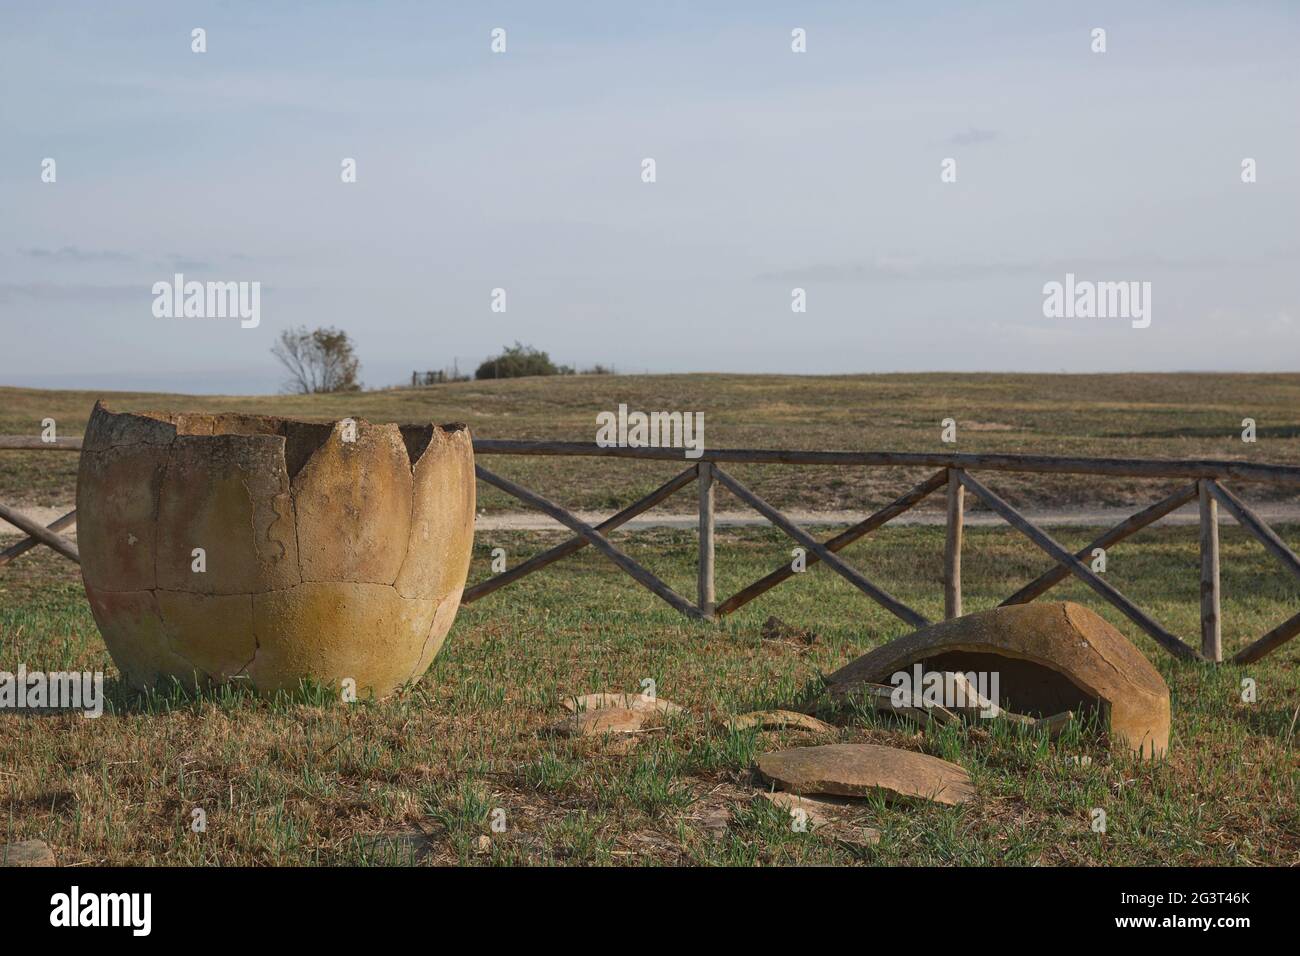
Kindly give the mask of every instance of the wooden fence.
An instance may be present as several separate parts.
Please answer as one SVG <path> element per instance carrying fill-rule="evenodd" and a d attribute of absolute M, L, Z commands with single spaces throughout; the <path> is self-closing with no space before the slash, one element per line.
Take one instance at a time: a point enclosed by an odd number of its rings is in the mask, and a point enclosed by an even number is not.
<path fill-rule="evenodd" d="M 1000 603 L 1007 605 L 1030 602 L 1073 574 L 1177 658 L 1222 662 L 1218 513 L 1220 505 L 1300 580 L 1300 559 L 1267 524 L 1223 483 L 1227 480 L 1300 486 L 1300 468 L 1232 461 L 1080 458 L 995 454 L 952 454 L 711 449 L 655 490 L 594 526 L 539 494 L 476 464 L 476 477 L 552 517 L 576 536 L 506 571 L 467 588 L 462 601 L 468 604 L 590 545 L 675 609 L 692 618 L 713 621 L 734 611 L 798 573 L 787 563 L 718 603 L 714 583 L 714 491 L 720 484 L 805 549 L 807 567 L 822 562 L 875 602 L 915 628 L 931 622 L 839 557 L 838 552 L 943 489 L 947 497 L 944 572 L 945 618 L 962 614 L 961 563 L 965 495 L 968 491 L 1050 556 L 1056 564 Z M 1107 549 L 1194 500 L 1199 507 L 1201 636 L 1199 650 L 1173 635 L 1083 562 L 1098 548 Z M 733 463 L 933 468 L 933 474 L 884 507 L 826 541 L 819 541 L 721 467 Z M 976 471 L 1178 479 L 1181 484 L 1161 499 L 1125 519 L 1076 552 L 1071 552 L 970 473 Z M 614 544 L 607 534 L 692 484 L 696 485 L 698 518 L 698 591 L 694 604 Z M 555 455 L 683 461 L 681 449 L 601 447 L 591 443 L 475 439 L 475 458 L 494 455 Z M 46 526 L 0 503 L 0 516 L 29 536 L 0 553 L 0 566 L 41 543 L 77 562 L 76 545 L 57 532 L 75 521 L 75 511 Z M 1300 611 L 1231 657 L 1233 664 L 1260 660 L 1300 632 Z M 0 450 L 80 450 L 79 438 L 46 443 L 36 438 L 0 436 Z"/>

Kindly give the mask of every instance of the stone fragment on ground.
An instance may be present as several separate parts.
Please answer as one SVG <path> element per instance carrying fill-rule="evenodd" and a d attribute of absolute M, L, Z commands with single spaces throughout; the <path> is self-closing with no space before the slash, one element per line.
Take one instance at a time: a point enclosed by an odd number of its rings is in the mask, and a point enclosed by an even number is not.
<path fill-rule="evenodd" d="M 1037 719 L 1034 724 L 1035 729 L 1041 730 L 1047 733 L 1049 737 L 1055 739 L 1063 733 L 1074 718 L 1073 712 L 1066 711 L 1049 717 Z"/>
<path fill-rule="evenodd" d="M 660 722 L 661 714 L 654 710 L 619 707 L 607 707 L 594 710 L 575 712 L 551 727 L 551 732 L 561 737 L 591 737 L 609 734 L 629 734 L 641 732 Z"/>
<path fill-rule="evenodd" d="M 795 820 L 802 811 L 807 830 L 814 831 L 830 825 L 830 820 L 822 811 L 828 806 L 813 798 L 782 791 L 759 791 L 759 797 L 785 811 Z"/>
<path fill-rule="evenodd" d="M 712 807 L 705 810 L 698 818 L 701 828 L 716 842 L 722 840 L 724 836 L 732 818 L 731 812 L 726 807 Z"/>
<path fill-rule="evenodd" d="M 912 704 L 895 705 L 895 688 L 887 685 L 863 681 L 859 681 L 844 689 L 831 685 L 832 698 L 843 699 L 853 698 L 876 711 L 909 718 L 924 726 L 931 720 L 940 725 L 946 725 L 958 722 L 958 715 L 941 705 L 914 699 Z"/>
<path fill-rule="evenodd" d="M 838 728 L 809 715 L 789 710 L 769 710 L 751 712 L 731 718 L 725 724 L 729 730 L 738 731 L 756 728 L 763 729 L 799 729 L 821 734 L 833 734 L 838 732 Z"/>
<path fill-rule="evenodd" d="M 887 798 L 920 798 L 947 805 L 958 805 L 975 799 L 974 786 L 968 773 L 957 765 L 928 755 L 871 744 L 832 744 L 812 747 L 802 747 L 766 754 L 757 759 L 757 768 L 761 777 L 784 790 L 801 795 L 863 796 L 880 794 Z"/>
<path fill-rule="evenodd" d="M 656 712 L 666 715 L 674 715 L 684 713 L 684 708 L 670 701 L 660 698 L 637 694 L 603 692 L 578 696 L 566 696 L 562 702 L 565 709 L 576 713 L 611 708 L 617 708 Z"/>
<path fill-rule="evenodd" d="M 830 836 L 842 842 L 857 846 L 873 846 L 879 843 L 880 831 L 874 828 L 855 825 L 850 821 L 856 805 L 848 799 L 831 800 L 814 798 L 783 791 L 760 791 L 759 797 L 788 812 L 793 820 L 801 819 L 808 831 Z"/>
<path fill-rule="evenodd" d="M 19 867 L 52 867 L 57 865 L 52 848 L 42 840 L 30 840 L 0 846 L 0 866 Z"/>

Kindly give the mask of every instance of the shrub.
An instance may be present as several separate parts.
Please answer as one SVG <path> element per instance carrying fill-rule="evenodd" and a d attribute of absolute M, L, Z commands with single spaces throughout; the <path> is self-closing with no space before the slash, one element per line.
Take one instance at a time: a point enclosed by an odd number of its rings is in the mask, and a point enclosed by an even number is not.
<path fill-rule="evenodd" d="M 572 370 L 562 366 L 555 365 L 547 353 L 522 344 L 517 341 L 514 345 L 505 347 L 500 355 L 488 358 L 479 366 L 475 374 L 476 379 L 490 379 L 563 374 L 572 374 Z"/>

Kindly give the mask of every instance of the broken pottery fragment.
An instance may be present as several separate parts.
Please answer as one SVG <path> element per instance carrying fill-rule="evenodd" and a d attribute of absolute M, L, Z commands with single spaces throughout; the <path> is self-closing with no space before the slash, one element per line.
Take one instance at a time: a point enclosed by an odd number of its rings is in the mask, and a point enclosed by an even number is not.
<path fill-rule="evenodd" d="M 350 678 L 359 697 L 384 696 L 426 671 L 450 630 L 466 582 L 473 536 L 475 481 L 471 438 L 465 426 L 371 424 L 357 418 L 326 424 L 238 414 L 118 414 L 97 403 L 85 433 L 78 480 L 77 511 L 83 577 L 91 609 L 113 659 L 130 685 L 143 689 L 171 677 L 192 688 L 244 679 L 261 693 L 296 689 L 304 679 L 337 688 Z"/>
<path fill-rule="evenodd" d="M 862 847 L 878 845 L 881 835 L 879 829 L 854 825 L 850 822 L 854 812 L 860 808 L 860 802 L 847 798 L 818 799 L 782 791 L 761 791 L 759 797 L 787 812 L 794 821 L 802 823 L 808 831 L 830 836 L 843 843 Z"/>
<path fill-rule="evenodd" d="M 30 840 L 0 846 L 0 866 L 13 867 L 53 867 L 57 865 L 52 848 L 42 840 Z"/>
<path fill-rule="evenodd" d="M 849 696 L 880 713 L 889 713 L 910 718 L 924 727 L 932 720 L 937 724 L 946 725 L 958 722 L 959 716 L 941 705 L 923 700 L 914 700 L 913 704 L 895 705 L 894 698 L 894 688 L 881 684 L 865 682 L 854 682 Z M 843 693 L 835 696 L 847 696 Z"/>
<path fill-rule="evenodd" d="M 759 791 L 758 798 L 770 803 L 787 812 L 793 819 L 802 821 L 808 831 L 815 831 L 831 824 L 831 820 L 825 815 L 826 805 L 812 798 L 782 791 Z"/>
<path fill-rule="evenodd" d="M 731 811 L 724 807 L 714 807 L 706 809 L 697 819 L 701 827 L 709 836 L 715 842 L 722 840 L 726 836 L 726 831 L 732 819 Z"/>
<path fill-rule="evenodd" d="M 975 791 L 969 775 L 959 766 L 928 755 L 870 744 L 833 744 L 820 746 L 796 748 L 763 755 L 757 759 L 757 769 L 763 778 L 792 793 L 803 795 L 865 796 L 879 793 L 888 799 L 897 797 L 920 798 L 953 806 L 974 800 Z"/>
<path fill-rule="evenodd" d="M 660 722 L 660 714 L 652 709 L 639 709 L 619 707 L 608 707 L 595 710 L 576 712 L 551 727 L 551 732 L 563 737 L 587 737 L 608 734 L 634 734 Z"/>
<path fill-rule="evenodd" d="M 836 727 L 809 715 L 787 710 L 769 710 L 752 712 L 734 717 L 726 722 L 726 727 L 732 731 L 748 730 L 753 728 L 766 729 L 799 729 L 821 734 L 833 734 L 839 732 Z"/>
<path fill-rule="evenodd" d="M 566 696 L 561 703 L 570 712 L 592 711 L 607 708 L 623 708 L 647 711 L 654 711 L 667 715 L 673 715 L 684 713 L 684 708 L 666 699 L 640 694 L 602 692 L 578 696 Z"/>
<path fill-rule="evenodd" d="M 1047 729 L 1068 721 L 1067 710 L 1075 716 L 1099 713 L 1113 740 L 1144 757 L 1160 756 L 1167 750 L 1170 724 L 1169 688 L 1151 663 L 1121 634 L 1097 614 L 1080 605 L 1066 602 L 1006 606 L 933 624 L 873 650 L 830 675 L 827 686 L 832 697 L 854 696 L 864 684 L 890 683 L 891 674 L 910 671 L 918 662 L 927 671 L 998 674 L 1000 707 L 1033 717 L 1053 718 Z"/>

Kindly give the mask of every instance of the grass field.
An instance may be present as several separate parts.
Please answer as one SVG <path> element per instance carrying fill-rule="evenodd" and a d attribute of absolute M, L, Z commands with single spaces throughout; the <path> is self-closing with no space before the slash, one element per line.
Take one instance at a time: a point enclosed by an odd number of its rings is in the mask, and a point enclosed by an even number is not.
<path fill-rule="evenodd" d="M 1072 731 L 1056 742 L 1000 726 L 928 730 L 873 714 L 820 712 L 839 726 L 838 740 L 886 743 L 954 760 L 973 773 L 980 799 L 964 808 L 864 804 L 857 819 L 883 833 L 875 849 L 852 848 L 816 833 L 795 833 L 780 812 L 754 802 L 749 770 L 755 755 L 785 745 L 820 742 L 801 732 L 729 733 L 714 724 L 719 717 L 791 702 L 816 685 L 819 676 L 905 628 L 820 566 L 777 589 L 718 626 L 689 623 L 589 550 L 461 610 L 446 647 L 422 682 L 390 701 L 347 705 L 320 691 L 269 702 L 233 692 L 145 699 L 110 682 L 114 710 L 97 719 L 0 715 L 0 839 L 44 838 L 68 864 L 317 864 L 395 863 L 740 864 L 768 863 L 987 864 L 1300 864 L 1300 759 L 1296 750 L 1300 644 L 1246 668 L 1178 663 L 1072 582 L 1054 592 L 1101 610 L 1155 662 L 1173 691 L 1173 731 L 1167 760 L 1146 766 L 1108 750 L 1094 731 Z M 87 609 L 74 566 L 45 553 L 29 555 L 0 575 L 0 669 L 113 669 Z M 1160 527 L 1114 549 L 1108 574 L 1113 582 L 1185 639 L 1197 634 L 1195 530 Z M 560 716 L 564 694 L 637 689 L 645 677 L 688 712 L 626 754 L 541 733 Z M 1296 609 L 1296 583 L 1238 530 L 1224 528 L 1225 645 L 1236 648 Z M 942 528 L 887 529 L 847 550 L 850 558 L 928 616 L 940 615 Z M 990 606 L 1044 567 L 1044 559 L 1007 529 L 970 529 L 965 573 L 968 610 Z M 744 529 L 719 534 L 720 597 L 788 558 L 788 543 L 773 533 Z M 693 538 L 684 532 L 648 531 L 617 539 L 684 592 L 693 580 Z M 819 634 L 812 646 L 762 639 L 761 624 L 769 613 Z M 492 536 L 516 560 L 558 539 L 546 533 L 502 532 Z M 496 807 L 505 811 L 506 830 L 478 849 Z M 718 840 L 701 823 L 722 808 L 732 819 Z M 487 549 L 480 543 L 470 580 L 487 576 Z M 1242 677 L 1258 682 L 1258 702 L 1241 701 Z M 196 806 L 208 814 L 205 834 L 188 829 Z M 1106 834 L 1089 829 L 1093 808 L 1106 810 Z M 1061 533 L 1071 546 L 1088 540 L 1087 528 Z M 1282 528 L 1294 545 L 1300 528 Z"/>
<path fill-rule="evenodd" d="M 172 691 L 144 698 L 123 688 L 91 618 L 75 566 L 40 548 L 0 570 L 0 670 L 105 670 L 112 707 L 102 718 L 0 714 L 0 842 L 44 838 L 65 864 L 332 864 L 379 863 L 752 864 L 756 863 L 1300 865 L 1300 639 L 1248 668 L 1178 663 L 1078 583 L 1066 581 L 1051 596 L 1082 601 L 1114 622 L 1159 668 L 1172 689 L 1173 729 L 1168 759 L 1148 766 L 1109 750 L 1094 728 L 1074 728 L 1056 742 L 994 722 L 970 728 L 924 728 L 875 714 L 821 709 L 843 740 L 885 743 L 954 760 L 972 772 L 980 798 L 963 808 L 862 803 L 858 822 L 882 831 L 876 848 L 851 847 L 818 833 L 795 833 L 784 815 L 755 800 L 750 765 L 765 750 L 820 740 L 798 731 L 727 733 L 718 719 L 762 707 L 788 705 L 817 690 L 822 675 L 907 629 L 822 566 L 784 584 L 718 625 L 690 623 L 590 550 L 461 609 L 444 651 L 421 682 L 390 700 L 346 705 L 319 688 L 269 702 L 232 689 L 192 698 Z M 886 376 L 803 378 L 707 375 L 502 381 L 343 396 L 235 398 L 106 395 L 115 408 L 234 409 L 321 418 L 467 421 L 480 437 L 593 439 L 595 411 L 616 408 L 704 410 L 710 446 L 940 450 L 939 420 L 959 420 L 959 450 L 1119 456 L 1218 457 L 1300 464 L 1300 375 Z M 1196 529 L 1155 527 L 1111 550 L 1107 578 L 1176 634 L 1199 643 Z M 1237 527 L 1222 528 L 1225 649 L 1235 650 L 1297 611 L 1297 582 Z M 687 712 L 628 751 L 546 735 L 566 694 L 638 690 L 644 677 Z M 496 457 L 491 466 L 570 507 L 613 509 L 677 471 L 674 465 Z M 844 556 L 924 615 L 942 616 L 942 527 L 887 527 L 847 549 Z M 734 470 L 778 507 L 867 509 L 903 491 L 917 474 L 772 467 Z M 964 556 L 966 611 L 989 607 L 1046 568 L 1047 559 L 1009 528 L 968 528 Z M 989 482 L 1017 504 L 1097 506 L 1150 501 L 1171 484 L 992 476 Z M 47 505 L 73 501 L 76 455 L 4 452 L 0 457 L 0 500 Z M 42 417 L 56 417 L 62 435 L 79 433 L 98 394 L 0 389 L 0 433 L 36 434 Z M 725 529 L 718 532 L 718 598 L 789 560 L 791 542 L 771 530 Z M 694 534 L 652 529 L 614 538 L 681 593 L 694 594 Z M 487 577 L 490 548 L 505 547 L 511 565 L 560 540 L 554 532 L 494 532 L 477 536 L 471 582 Z M 769 614 L 819 635 L 810 646 L 760 637 Z M 1079 548 L 1100 529 L 1058 529 L 1062 543 Z M 1240 442 L 1240 420 L 1257 419 L 1260 442 Z M 480 504 L 493 511 L 512 506 L 480 485 Z M 1293 549 L 1300 547 L 1300 526 L 1276 528 Z M 731 819 L 721 835 L 704 825 L 724 809 Z M 1106 811 L 1106 833 L 1090 830 L 1092 809 Z M 207 813 L 206 833 L 189 829 L 195 807 Z M 1241 681 L 1256 681 L 1258 701 L 1242 701 Z M 503 809 L 506 831 L 492 834 L 489 815 Z"/>
<path fill-rule="evenodd" d="M 62 435 L 80 435 L 96 398 L 122 410 L 235 410 L 322 419 L 356 416 L 375 421 L 462 421 L 483 438 L 595 440 L 595 415 L 625 402 L 631 409 L 703 411 L 707 446 L 846 450 L 953 451 L 940 440 L 940 421 L 951 416 L 959 423 L 956 450 L 1115 457 L 1206 457 L 1300 465 L 1300 374 L 1150 374 L 1090 375 L 935 374 L 798 377 L 706 374 L 667 376 L 576 376 L 461 383 L 349 395 L 228 397 L 0 389 L 0 434 L 39 434 L 41 419 L 53 417 Z M 490 467 L 574 509 L 614 509 L 660 484 L 681 468 L 671 462 L 634 462 L 572 458 L 493 457 Z M 917 478 L 891 469 L 850 469 L 759 465 L 732 467 L 736 476 L 777 507 L 808 510 L 851 509 L 893 498 Z M 1030 506 L 1108 506 L 1150 502 L 1170 483 L 999 474 L 990 478 L 994 487 L 1014 504 Z M 7 452 L 0 459 L 0 501 L 57 506 L 74 501 L 76 456 Z M 480 507 L 489 512 L 519 508 L 518 503 L 491 488 L 480 488 Z M 1262 485 L 1244 491 L 1248 498 L 1298 498 L 1282 489 Z M 1241 421 L 1248 416 L 1257 422 L 1258 442 L 1241 442 Z M 724 496 L 718 507 L 735 505 Z"/>

